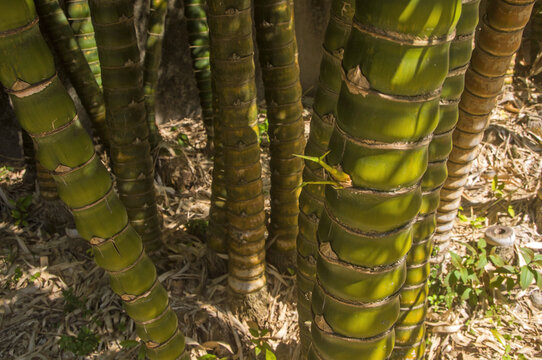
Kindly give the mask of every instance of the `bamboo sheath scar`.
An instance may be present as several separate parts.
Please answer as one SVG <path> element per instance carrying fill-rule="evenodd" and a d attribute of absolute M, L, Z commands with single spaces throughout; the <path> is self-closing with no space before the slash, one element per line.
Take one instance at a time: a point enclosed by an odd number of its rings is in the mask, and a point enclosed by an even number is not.
<path fill-rule="evenodd" d="M 265 228 L 264 201 L 262 189 L 259 138 L 256 116 L 257 112 L 253 54 L 251 0 L 209 0 L 208 16 L 211 44 L 211 60 L 212 74 L 221 132 L 220 139 L 223 143 L 225 169 L 224 173 L 227 194 L 226 209 L 228 226 L 229 286 L 234 293 L 245 294 L 256 292 L 265 286 Z"/>
<path fill-rule="evenodd" d="M 312 342 L 308 358 L 326 360 L 408 358 L 423 353 L 424 341 L 392 353 L 395 341 L 395 324 L 400 315 L 401 304 L 413 304 L 426 289 L 426 285 L 410 288 L 404 287 L 407 276 L 406 259 L 412 243 L 413 228 L 422 204 L 421 180 L 427 168 L 429 147 L 433 132 L 439 122 L 439 97 L 449 66 L 449 50 L 462 5 L 458 0 L 387 1 L 381 2 L 358 0 L 350 36 L 345 49 L 342 65 L 343 79 L 337 107 L 337 117 L 329 145 L 328 164 L 339 168 L 351 177 L 351 185 L 340 189 L 329 186 L 325 188 L 325 203 L 318 228 L 318 254 L 315 284 L 312 295 Z"/>
<path fill-rule="evenodd" d="M 446 241 L 449 236 L 455 220 L 465 185 L 468 179 L 472 164 L 479 154 L 479 146 L 488 123 L 490 114 L 495 106 L 497 96 L 501 93 L 505 75 L 511 60 L 521 43 L 523 30 L 529 19 L 535 1 L 515 0 L 490 0 L 487 5 L 487 12 L 483 18 L 482 27 L 478 35 L 476 46 L 473 52 L 470 64 L 465 76 L 465 88 L 459 104 L 459 118 L 456 128 L 453 133 L 453 147 L 447 165 L 448 177 L 441 191 L 440 200 L 437 217 L 437 236 L 439 240 Z"/>
<path fill-rule="evenodd" d="M 153 172 L 154 167 L 150 152 L 150 146 L 148 140 L 149 130 L 146 118 L 142 70 L 134 25 L 134 9 L 132 0 L 91 0 L 89 3 L 99 52 L 106 109 L 106 119 L 109 135 L 112 164 L 120 197 L 126 207 L 131 224 L 141 236 L 147 249 L 158 247 L 160 242 L 160 219 L 157 211 Z"/>
<path fill-rule="evenodd" d="M 176 315 L 169 307 L 167 293 L 157 279 L 156 269 L 144 250 L 140 237 L 128 222 L 127 212 L 113 189 L 112 179 L 94 151 L 92 141 L 82 126 L 77 116 L 74 104 L 55 73 L 53 58 L 39 31 L 36 12 L 32 0 L 5 0 L 0 3 L 0 80 L 9 93 L 16 115 L 21 125 L 32 137 L 36 145 L 36 159 L 53 175 L 60 197 L 72 211 L 79 234 L 90 242 L 96 263 L 106 271 L 110 278 L 112 290 L 121 297 L 127 314 L 135 321 L 137 333 L 145 342 L 148 358 L 153 359 L 179 359 L 184 352 L 184 338 L 179 330 Z"/>
<path fill-rule="evenodd" d="M 336 107 L 341 85 L 341 63 L 346 43 L 351 30 L 352 21 L 355 3 L 351 1 L 334 0 L 331 5 L 329 22 L 326 31 L 323 46 L 323 56 L 321 62 L 319 80 L 314 102 L 309 137 L 304 152 L 307 156 L 321 156 L 327 151 L 336 116 Z M 316 261 L 318 254 L 318 246 L 316 232 L 324 201 L 324 185 L 308 185 L 302 188 L 299 200 L 300 211 L 298 220 L 299 232 L 297 239 L 297 274 L 298 310 L 301 348 L 301 353 L 306 357 L 310 343 L 310 323 L 312 318 L 311 313 L 310 301 L 316 273 Z M 326 180 L 324 170 L 317 164 L 306 160 L 303 175 L 303 181 L 308 182 L 322 181 Z"/>
<path fill-rule="evenodd" d="M 290 0 L 256 0 L 254 12 L 260 64 L 262 71 L 269 124 L 271 187 L 271 211 L 269 229 L 269 238 L 273 241 L 272 250 L 287 264 L 289 256 L 294 262 L 298 223 L 299 206 L 298 201 L 302 179 L 303 159 L 293 156 L 302 153 L 305 145 L 304 135 L 303 108 L 301 101 L 302 91 L 299 79 L 299 68 L 297 56 L 297 44 L 295 34 L 293 4 Z"/>
<path fill-rule="evenodd" d="M 433 241 L 433 236 L 436 226 L 436 213 L 439 202 L 439 193 L 447 175 L 446 160 L 452 148 L 452 133 L 458 117 L 458 105 L 463 89 L 465 72 L 471 55 L 474 33 L 478 20 L 479 0 L 466 0 L 461 4 L 461 15 L 456 27 L 455 37 L 450 44 L 450 53 L 449 70 L 443 85 L 439 105 L 439 121 L 428 150 L 428 166 L 421 183 L 422 193 L 422 203 L 417 220 L 413 227 L 412 247 L 407 257 L 407 278 L 400 302 L 401 312 L 395 327 L 396 338 L 394 356 L 401 359 L 417 359 L 423 356 L 421 342 L 425 342 L 425 318 L 427 311 L 427 281 L 430 271 L 429 259 L 432 251 Z M 419 297 L 413 302 L 413 298 L 409 294 L 413 289 L 417 289 L 424 288 Z"/>
<path fill-rule="evenodd" d="M 73 85 L 85 109 L 89 115 L 96 133 L 100 138 L 104 145 L 108 146 L 105 109 L 103 96 L 99 84 L 101 84 L 100 78 L 95 78 L 93 72 L 97 67 L 99 75 L 99 64 L 95 65 L 86 61 L 90 59 L 87 46 L 94 46 L 94 51 L 96 51 L 92 40 L 85 40 L 77 34 L 75 34 L 69 24 L 68 20 L 59 5 L 58 0 L 36 0 L 37 11 L 53 45 L 64 66 Z M 94 58 L 97 62 L 97 51 Z"/>
<path fill-rule="evenodd" d="M 161 138 L 156 124 L 155 111 L 155 97 L 158 80 L 158 70 L 160 65 L 162 53 L 162 46 L 164 31 L 164 27 L 167 10 L 167 0 L 150 0 L 149 16 L 148 21 L 146 47 L 144 62 L 144 92 L 147 121 L 149 128 L 149 141 L 152 150 L 157 146 Z"/>
<path fill-rule="evenodd" d="M 203 0 L 184 0 L 184 12 L 186 19 L 190 51 L 193 62 L 193 69 L 196 79 L 202 111 L 202 119 L 206 130 L 207 136 L 208 146 L 213 148 L 213 120 L 211 72 L 209 54 L 209 32 L 206 13 Z"/>

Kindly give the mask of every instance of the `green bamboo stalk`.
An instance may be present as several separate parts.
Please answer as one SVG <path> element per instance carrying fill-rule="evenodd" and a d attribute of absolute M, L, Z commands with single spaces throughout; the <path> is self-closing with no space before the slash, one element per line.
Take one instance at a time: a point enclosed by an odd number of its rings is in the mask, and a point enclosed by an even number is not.
<path fill-rule="evenodd" d="M 450 52 L 449 71 L 442 88 L 439 109 L 439 122 L 433 134 L 428 153 L 428 167 L 422 179 L 422 203 L 417 221 L 414 225 L 412 247 L 407 257 L 407 278 L 404 291 L 407 296 L 401 297 L 401 313 L 395 327 L 396 339 L 394 351 L 394 357 L 401 359 L 420 359 L 423 355 L 423 346 L 425 334 L 425 318 L 427 311 L 427 280 L 429 276 L 430 268 L 429 260 L 433 245 L 433 236 L 436 226 L 436 212 L 439 202 L 440 190 L 446 178 L 447 173 L 446 164 L 447 158 L 452 148 L 452 135 L 458 116 L 458 105 L 463 89 L 465 72 L 471 55 L 474 33 L 478 20 L 479 0 L 463 0 L 460 17 L 456 29 L 455 37 L 450 44 Z M 424 288 L 419 297 L 412 304 L 407 300 L 412 300 L 408 293 L 417 288 Z"/>
<path fill-rule="evenodd" d="M 424 287 L 401 291 L 407 278 L 406 257 L 411 247 L 414 223 L 422 203 L 421 179 L 427 169 L 428 149 L 432 133 L 438 124 L 440 90 L 448 72 L 449 48 L 461 9 L 459 0 L 403 0 L 377 1 L 357 0 L 352 30 L 345 50 L 342 64 L 343 82 L 337 106 L 337 117 L 329 145 L 328 164 L 350 176 L 350 182 L 342 180 L 342 188 L 327 186 L 325 190 L 325 203 L 318 228 L 319 249 L 316 280 L 312 295 L 312 342 L 308 359 L 341 360 L 345 359 L 372 360 L 387 359 L 392 353 L 395 336 L 394 326 L 400 314 L 400 303 L 415 300 Z"/>
<path fill-rule="evenodd" d="M 75 35 L 75 38 L 86 60 L 89 65 L 97 83 L 100 88 L 102 87 L 101 70 L 95 37 L 94 28 L 92 24 L 90 13 L 90 9 L 88 4 L 88 0 L 66 0 L 68 19 Z"/>
<path fill-rule="evenodd" d="M 160 65 L 162 53 L 162 46 L 164 31 L 165 20 L 167 12 L 167 0 L 150 0 L 149 16 L 148 21 L 146 47 L 144 63 L 144 86 L 145 104 L 147 115 L 147 121 L 149 128 L 149 141 L 152 149 L 156 148 L 161 139 L 156 123 L 155 110 L 155 96 L 158 79 L 158 70 Z"/>
<path fill-rule="evenodd" d="M 293 156 L 302 153 L 305 145 L 304 134 L 303 107 L 301 101 L 302 91 L 299 79 L 299 66 L 297 56 L 297 44 L 295 36 L 293 4 L 288 0 L 256 0 L 254 12 L 260 64 L 262 72 L 269 125 L 271 186 L 271 209 L 269 229 L 269 237 L 273 243 L 269 253 L 273 258 L 275 264 L 282 270 L 294 267 L 296 242 L 298 232 L 299 196 L 302 179 L 303 159 Z"/>
<path fill-rule="evenodd" d="M 199 92 L 200 103 L 202 110 L 202 119 L 206 130 L 208 147 L 213 148 L 213 120 L 212 95 L 211 72 L 209 54 L 209 32 L 206 13 L 203 0 L 184 0 L 184 12 L 186 19 L 190 51 L 193 62 L 193 67 Z"/>
<path fill-rule="evenodd" d="M 251 0 L 233 0 L 225 2 L 220 0 L 210 0 L 208 13 L 211 47 L 212 74 L 218 109 L 218 117 L 223 144 L 227 200 L 226 205 L 228 226 L 229 288 L 233 294 L 246 295 L 246 305 L 253 307 L 266 285 L 265 268 L 265 226 L 264 201 L 262 189 L 259 138 L 256 115 L 257 115 L 255 72 L 253 54 Z M 242 305 L 241 301 L 234 306 Z"/>
<path fill-rule="evenodd" d="M 322 156 L 327 150 L 336 117 L 336 107 L 341 85 L 341 63 L 346 43 L 351 30 L 352 20 L 354 13 L 355 1 L 332 0 L 330 16 L 323 45 L 323 56 L 320 67 L 320 75 L 314 103 L 309 135 L 304 154 L 310 156 Z M 309 185 L 302 188 L 299 200 L 300 212 L 298 221 L 299 225 L 299 234 L 297 240 L 297 269 L 298 309 L 301 349 L 301 353 L 305 355 L 310 344 L 310 322 L 312 318 L 310 307 L 311 294 L 314 284 L 318 251 L 316 231 L 324 202 L 324 185 Z M 307 182 L 322 181 L 326 180 L 324 170 L 315 162 L 305 161 L 303 176 L 303 181 Z"/>
<path fill-rule="evenodd" d="M 79 234 L 90 242 L 96 263 L 106 271 L 110 279 L 112 290 L 122 298 L 127 313 L 135 322 L 138 335 L 145 341 L 148 358 L 153 359 L 178 359 L 184 352 L 184 338 L 178 327 L 177 315 L 169 308 L 167 292 L 157 280 L 156 269 L 143 248 L 141 239 L 128 222 L 127 212 L 114 191 L 110 175 L 95 153 L 92 141 L 80 123 L 73 102 L 57 77 L 52 56 L 39 31 L 35 7 L 31 0 L 5 0 L 0 3 L 0 81 L 9 93 L 17 117 L 21 125 L 32 137 L 37 146 L 36 158 L 53 176 L 61 199 L 72 211 Z"/>
<path fill-rule="evenodd" d="M 83 41 L 81 37 L 74 37 L 74 33 L 68 22 L 68 20 L 59 5 L 58 0 L 35 0 L 38 13 L 56 50 L 83 105 L 90 117 L 97 133 L 104 145 L 108 146 L 109 141 L 105 121 L 106 116 L 103 96 L 98 82 L 91 69 L 99 68 L 99 64 L 95 65 L 87 63 L 87 59 L 84 55 L 88 51 L 84 46 L 81 50 L 78 43 L 86 46 L 89 41 Z"/>
<path fill-rule="evenodd" d="M 107 124 L 110 137 L 112 167 L 121 199 L 127 209 L 131 224 L 141 236 L 147 249 L 158 247 L 161 239 L 160 218 L 157 210 L 153 174 L 154 165 L 150 153 L 150 146 L 148 140 L 149 130 L 146 117 L 143 89 L 143 77 L 134 25 L 134 9 L 132 0 L 91 0 L 89 3 L 97 42 L 102 73 L 103 88 L 107 114 Z"/>
<path fill-rule="evenodd" d="M 477 40 L 477 44 L 473 52 L 470 64 L 465 76 L 465 90 L 462 95 L 459 105 L 459 119 L 456 128 L 453 133 L 453 146 L 447 165 L 448 177 L 441 191 L 437 219 L 437 233 L 438 241 L 446 243 L 449 238 L 460 204 L 464 188 L 468 178 L 473 161 L 477 158 L 484 131 L 488 124 L 490 114 L 495 106 L 496 99 L 501 92 L 506 72 L 511 60 L 521 43 L 523 30 L 529 19 L 535 1 L 521 0 L 491 0 L 488 5 Z"/>

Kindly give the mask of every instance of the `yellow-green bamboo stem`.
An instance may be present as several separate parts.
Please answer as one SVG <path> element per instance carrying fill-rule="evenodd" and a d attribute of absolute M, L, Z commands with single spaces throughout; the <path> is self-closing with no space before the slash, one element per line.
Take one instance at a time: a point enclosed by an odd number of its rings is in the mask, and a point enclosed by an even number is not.
<path fill-rule="evenodd" d="M 412 288 L 424 287 L 427 282 L 430 270 L 429 259 L 431 254 L 436 223 L 436 212 L 439 201 L 440 190 L 446 178 L 447 173 L 446 164 L 447 158 L 452 148 L 452 133 L 458 118 L 458 104 L 463 90 L 465 71 L 471 56 L 474 33 L 478 20 L 478 14 L 479 0 L 463 0 L 460 18 L 456 27 L 455 37 L 450 45 L 450 52 L 449 71 L 442 88 L 439 110 L 439 122 L 433 134 L 432 140 L 429 146 L 428 161 L 428 167 L 422 179 L 422 203 L 417 221 L 414 226 L 412 247 L 407 258 L 407 279 L 405 285 L 407 293 Z M 422 292 L 414 304 L 405 301 L 411 298 L 407 296 L 401 299 L 401 313 L 395 327 L 396 341 L 394 356 L 400 359 L 418 359 L 423 355 L 422 346 L 425 333 L 425 316 L 427 312 L 427 292 Z"/>
<path fill-rule="evenodd" d="M 16 115 L 21 125 L 32 137 L 37 146 L 36 158 L 53 176 L 61 199 L 72 211 L 79 234 L 91 243 L 96 263 L 107 271 L 113 291 L 122 298 L 126 312 L 135 322 L 138 335 L 145 341 L 149 359 L 178 359 L 184 352 L 184 338 L 178 327 L 177 315 L 169 308 L 167 292 L 158 281 L 155 267 L 143 249 L 141 238 L 128 222 L 127 212 L 114 191 L 111 177 L 95 152 L 91 139 L 80 123 L 73 102 L 57 77 L 52 56 L 39 31 L 36 12 L 32 0 L 5 0 L 0 3 L 0 81 L 9 93 Z"/>
<path fill-rule="evenodd" d="M 206 13 L 203 0 L 184 0 L 184 12 L 186 19 L 190 51 L 193 62 L 193 69 L 199 91 L 199 96 L 202 113 L 202 118 L 207 134 L 208 147 L 213 149 L 213 120 L 211 72 L 209 54 L 209 32 Z"/>
<path fill-rule="evenodd" d="M 262 72 L 269 125 L 271 186 L 271 210 L 269 228 L 269 239 L 273 242 L 271 250 L 275 264 L 282 270 L 294 266 L 296 241 L 298 233 L 298 218 L 299 208 L 298 199 L 302 180 L 303 160 L 293 155 L 303 153 L 304 145 L 304 124 L 302 115 L 303 109 L 301 102 L 302 91 L 299 79 L 299 66 L 297 56 L 297 44 L 295 34 L 293 4 L 290 0 L 255 0 L 255 21 L 260 63 Z"/>
<path fill-rule="evenodd" d="M 406 257 L 411 247 L 414 223 L 422 203 L 421 179 L 427 168 L 429 145 L 432 133 L 438 124 L 440 91 L 449 68 L 449 49 L 461 7 L 460 0 L 380 1 L 357 0 L 353 24 L 342 62 L 343 80 L 337 106 L 337 117 L 329 145 L 328 165 L 337 167 L 350 176 L 351 185 L 340 189 L 330 186 L 325 188 L 325 203 L 318 228 L 319 250 L 316 279 L 312 296 L 312 341 L 309 359 L 339 360 L 348 359 L 384 360 L 391 356 L 395 340 L 394 326 L 400 314 L 400 303 L 413 302 L 425 286 L 401 291 L 407 278 Z M 423 346 L 421 342 L 417 350 L 421 353 Z"/>
<path fill-rule="evenodd" d="M 58 0 L 36 0 L 37 9 L 41 20 L 49 35 L 50 39 L 56 50 L 82 103 L 90 117 L 97 134 L 100 138 L 104 145 L 108 146 L 108 138 L 105 120 L 106 116 L 103 96 L 98 82 L 99 78 L 95 78 L 93 72 L 95 68 L 99 68 L 99 64 L 95 65 L 87 63 L 88 57 L 85 58 L 88 51 L 85 47 L 80 48 L 79 44 L 86 46 L 89 41 L 83 41 L 78 35 L 74 36 L 74 33 L 68 22 L 68 20 L 59 5 Z"/>
<path fill-rule="evenodd" d="M 153 173 L 154 165 L 150 153 L 150 146 L 148 140 L 149 130 L 146 117 L 142 70 L 134 25 L 134 8 L 132 0 L 91 0 L 89 3 L 97 42 L 102 73 L 103 88 L 106 107 L 106 118 L 110 143 L 112 166 L 121 199 L 127 209 L 131 224 L 141 236 L 147 249 L 158 247 L 161 239 L 160 218 L 157 209 Z"/>
<path fill-rule="evenodd" d="M 513 56 L 521 44 L 523 30 L 529 19 L 535 1 L 517 0 L 490 0 L 487 5 L 487 11 L 484 17 L 470 64 L 465 76 L 465 88 L 459 104 L 459 119 L 456 128 L 453 133 L 453 147 L 447 165 L 448 177 L 441 191 L 440 200 L 437 217 L 437 236 L 440 241 L 446 241 L 453 226 L 473 161 L 477 158 L 481 141 L 489 120 L 489 116 L 495 105 L 497 97 L 501 92 L 506 72 Z"/>
<path fill-rule="evenodd" d="M 266 283 L 265 270 L 265 228 L 264 201 L 262 189 L 259 137 L 256 117 L 257 113 L 255 75 L 253 55 L 251 0 L 233 0 L 225 2 L 220 0 L 209 0 L 208 18 L 211 43 L 212 74 L 218 109 L 218 120 L 222 134 L 220 138 L 224 146 L 225 181 L 227 193 L 228 248 L 229 262 L 229 288 L 236 294 L 250 294 L 263 289 Z"/>
<path fill-rule="evenodd" d="M 144 84 L 145 104 L 147 115 L 147 120 L 149 128 L 149 140 L 152 150 L 157 146 L 161 138 L 156 122 L 155 103 L 155 96 L 158 79 L 158 70 L 160 65 L 162 53 L 162 48 L 165 20 L 167 12 L 167 0 L 150 0 L 149 16 L 148 21 L 146 47 L 144 63 Z"/>
<path fill-rule="evenodd" d="M 331 5 L 330 16 L 323 45 L 323 56 L 320 67 L 320 75 L 313 108 L 309 137 L 304 153 L 308 156 L 322 156 L 327 150 L 336 117 L 336 107 L 341 85 L 341 63 L 346 43 L 351 30 L 355 1 L 334 0 Z M 316 232 L 324 201 L 324 185 L 308 185 L 303 188 L 299 199 L 300 211 L 298 220 L 299 228 L 299 233 L 297 241 L 297 268 L 298 310 L 301 348 L 305 358 L 310 342 L 310 323 L 311 319 L 310 300 L 316 272 L 316 262 L 318 251 Z M 307 182 L 326 181 L 324 170 L 315 162 L 305 161 L 303 180 Z"/>

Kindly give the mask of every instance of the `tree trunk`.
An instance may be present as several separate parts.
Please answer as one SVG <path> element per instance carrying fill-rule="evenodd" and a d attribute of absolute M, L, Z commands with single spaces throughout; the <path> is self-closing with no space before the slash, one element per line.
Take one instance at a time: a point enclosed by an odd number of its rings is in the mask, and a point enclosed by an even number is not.
<path fill-rule="evenodd" d="M 162 53 L 162 45 L 165 20 L 167 12 L 167 0 L 150 0 L 149 16 L 148 21 L 146 47 L 144 62 L 144 90 L 147 121 L 149 128 L 149 141 L 151 149 L 155 149 L 161 139 L 156 122 L 155 113 L 155 94 L 158 81 L 158 70 L 160 65 Z"/>
<path fill-rule="evenodd" d="M 232 298 L 232 305 L 236 307 L 242 306 L 254 310 L 263 298 L 261 294 L 265 291 L 266 280 L 265 273 L 265 250 L 264 199 L 262 189 L 259 138 L 256 116 L 257 112 L 255 77 L 253 54 L 251 5 L 250 0 L 235 0 L 225 3 L 219 0 L 210 0 L 208 16 L 211 44 L 212 73 L 218 108 L 218 119 L 222 133 L 220 137 L 224 147 L 225 181 L 227 193 L 227 200 L 226 204 L 228 225 L 229 287 L 232 293 L 243 297 L 245 301 L 237 301 Z"/>
<path fill-rule="evenodd" d="M 96 31 L 96 40 L 98 45 L 107 115 L 107 123 L 110 140 L 112 166 L 121 199 L 127 209 L 131 224 L 141 236 L 147 249 L 158 247 L 161 241 L 160 220 L 157 210 L 154 184 L 153 161 L 150 155 L 150 146 L 148 140 L 149 131 L 146 116 L 142 72 L 134 25 L 133 1 L 127 0 L 90 0 L 90 5 L 93 24 Z"/>
<path fill-rule="evenodd" d="M 68 20 L 59 5 L 58 0 L 36 0 L 37 8 L 40 18 L 49 35 L 50 39 L 56 50 L 82 103 L 90 117 L 97 134 L 104 145 L 108 147 L 108 139 L 106 125 L 106 116 L 103 96 L 100 88 L 99 65 L 93 34 L 83 35 L 79 34 L 74 37 L 74 33 L 68 22 Z M 89 16 L 87 6 L 85 14 L 84 6 L 78 6 L 77 11 L 70 5 L 72 12 L 82 16 Z M 79 26 L 87 31 L 92 31 L 92 23 L 89 30 L 87 26 Z M 83 47 L 78 46 L 78 42 Z"/>
<path fill-rule="evenodd" d="M 425 285 L 400 292 L 407 277 L 406 258 L 412 242 L 413 225 L 422 204 L 421 180 L 427 168 L 428 150 L 432 132 L 438 124 L 440 90 L 448 72 L 450 43 L 461 8 L 460 0 L 385 1 L 381 2 L 358 0 L 351 34 L 346 47 L 342 64 L 344 76 L 337 106 L 337 117 L 330 143 L 329 164 L 349 175 L 351 183 L 343 181 L 342 188 L 327 186 L 325 190 L 325 203 L 318 229 L 319 250 L 316 282 L 312 296 L 312 345 L 308 359 L 369 359 L 373 360 L 386 359 L 391 355 L 395 336 L 394 326 L 400 314 L 400 303 L 412 303 L 425 289 Z M 415 350 L 423 354 L 423 341 Z M 393 357 L 406 356 L 398 350 Z"/>
<path fill-rule="evenodd" d="M 336 107 L 341 85 L 341 63 L 346 43 L 351 30 L 355 1 L 334 0 L 331 7 L 330 16 L 323 45 L 323 57 L 321 62 L 319 82 L 314 102 L 309 137 L 304 154 L 310 156 L 321 156 L 327 151 L 336 116 Z M 324 202 L 324 185 L 308 185 L 303 187 L 300 195 L 299 233 L 297 241 L 297 268 L 298 310 L 300 334 L 301 352 L 306 357 L 308 348 L 310 344 L 310 322 L 312 318 L 310 308 L 311 294 L 314 284 L 318 251 L 316 231 Z M 326 177 L 323 169 L 316 162 L 305 161 L 303 176 L 304 182 L 325 181 Z"/>
<path fill-rule="evenodd" d="M 479 151 L 479 145 L 489 121 L 489 116 L 495 106 L 496 100 L 502 90 L 505 75 L 512 57 L 520 46 L 524 27 L 528 22 L 534 1 L 516 0 L 491 0 L 488 4 L 486 14 L 483 19 L 482 27 L 477 39 L 477 44 L 472 54 L 470 65 L 465 76 L 465 90 L 462 95 L 459 105 L 459 119 L 456 128 L 453 133 L 453 147 L 447 165 L 448 177 L 441 191 L 440 200 L 437 217 L 437 237 L 444 242 L 448 239 L 456 217 L 465 185 L 467 181 L 473 161 L 477 158 Z"/>
<path fill-rule="evenodd" d="M 143 249 L 141 239 L 128 222 L 126 210 L 115 193 L 110 175 L 95 153 L 92 141 L 82 126 L 77 116 L 74 104 L 56 75 L 53 58 L 40 34 L 33 1 L 5 0 L 0 3 L 0 81 L 7 89 L 20 124 L 32 137 L 37 146 L 36 158 L 47 170 L 52 172 L 60 197 L 72 211 L 79 234 L 91 243 L 96 263 L 108 272 L 113 290 L 122 298 L 127 313 L 135 322 L 138 335 L 145 341 L 149 359 L 176 359 L 184 353 L 184 338 L 178 327 L 178 322 L 175 313 L 169 308 L 167 292 L 158 281 L 155 267 Z"/>
<path fill-rule="evenodd" d="M 273 0 L 255 0 L 255 21 L 260 63 L 262 71 L 269 124 L 271 187 L 271 209 L 269 229 L 269 239 L 273 242 L 268 256 L 281 271 L 295 267 L 295 250 L 298 231 L 299 197 L 300 190 L 299 186 L 302 181 L 303 159 L 293 156 L 303 152 L 305 142 L 304 137 L 303 107 L 301 101 L 302 91 L 299 79 L 299 67 L 297 57 L 297 45 L 295 36 L 293 4 L 290 0 L 284 0 L 277 2 Z"/>

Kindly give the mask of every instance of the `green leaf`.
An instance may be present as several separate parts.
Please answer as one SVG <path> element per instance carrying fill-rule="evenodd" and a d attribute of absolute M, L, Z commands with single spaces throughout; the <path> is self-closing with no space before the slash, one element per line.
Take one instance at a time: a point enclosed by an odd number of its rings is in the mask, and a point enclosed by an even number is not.
<path fill-rule="evenodd" d="M 531 263 L 534 257 L 534 253 L 532 249 L 522 247 L 521 249 L 520 247 L 520 252 L 523 258 L 527 264 Z"/>
<path fill-rule="evenodd" d="M 249 330 L 250 334 L 254 337 L 259 337 L 259 331 L 257 329 L 251 328 Z"/>
<path fill-rule="evenodd" d="M 484 238 L 480 238 L 478 241 L 478 248 L 483 249 L 485 249 L 487 245 L 487 243 L 485 239 Z"/>
<path fill-rule="evenodd" d="M 454 266 L 455 267 L 459 269 L 463 267 L 462 263 L 462 259 L 459 255 L 452 251 L 450 251 L 451 261 Z"/>
<path fill-rule="evenodd" d="M 520 285 L 523 290 L 525 290 L 532 282 L 534 278 L 534 276 L 531 270 L 528 266 L 523 266 L 522 268 L 521 266 L 520 279 Z"/>
<path fill-rule="evenodd" d="M 461 296 L 461 300 L 465 301 L 465 300 L 469 299 L 470 295 L 472 291 L 472 288 L 466 288 L 463 292 Z"/>
<path fill-rule="evenodd" d="M 468 281 L 469 274 L 468 271 L 465 267 L 462 267 L 460 270 L 461 280 L 462 278 L 463 283 L 467 283 Z"/>
<path fill-rule="evenodd" d="M 507 209 L 508 214 L 513 218 L 514 218 L 516 214 L 515 215 L 515 210 L 514 210 L 512 205 L 509 205 Z"/>
<path fill-rule="evenodd" d="M 135 340 L 124 340 L 120 342 L 120 346 L 126 349 L 130 349 L 135 347 L 140 344 L 139 343 L 139 342 Z"/>
<path fill-rule="evenodd" d="M 256 346 L 255 349 L 255 355 L 258 356 L 261 352 L 261 348 L 258 346 Z"/>
<path fill-rule="evenodd" d="M 137 360 L 145 360 L 146 358 L 146 348 L 145 346 L 141 346 L 139 349 L 137 357 Z"/>
<path fill-rule="evenodd" d="M 207 354 L 203 355 L 197 358 L 199 360 L 215 360 L 217 359 L 216 355 L 210 354 Z"/>
<path fill-rule="evenodd" d="M 266 349 L 265 355 L 265 359 L 268 360 L 276 360 L 276 356 L 275 355 L 270 349 Z"/>
<path fill-rule="evenodd" d="M 494 337 L 504 346 L 506 346 L 506 341 L 503 336 L 499 333 L 497 329 L 493 328 L 491 331 Z"/>
<path fill-rule="evenodd" d="M 499 255 L 495 254 L 490 254 L 489 257 L 492 263 L 497 267 L 502 267 L 505 265 L 504 261 Z"/>
<path fill-rule="evenodd" d="M 542 273 L 538 271 L 535 271 L 535 275 L 537 286 L 538 286 L 541 291 L 542 289 Z"/>

